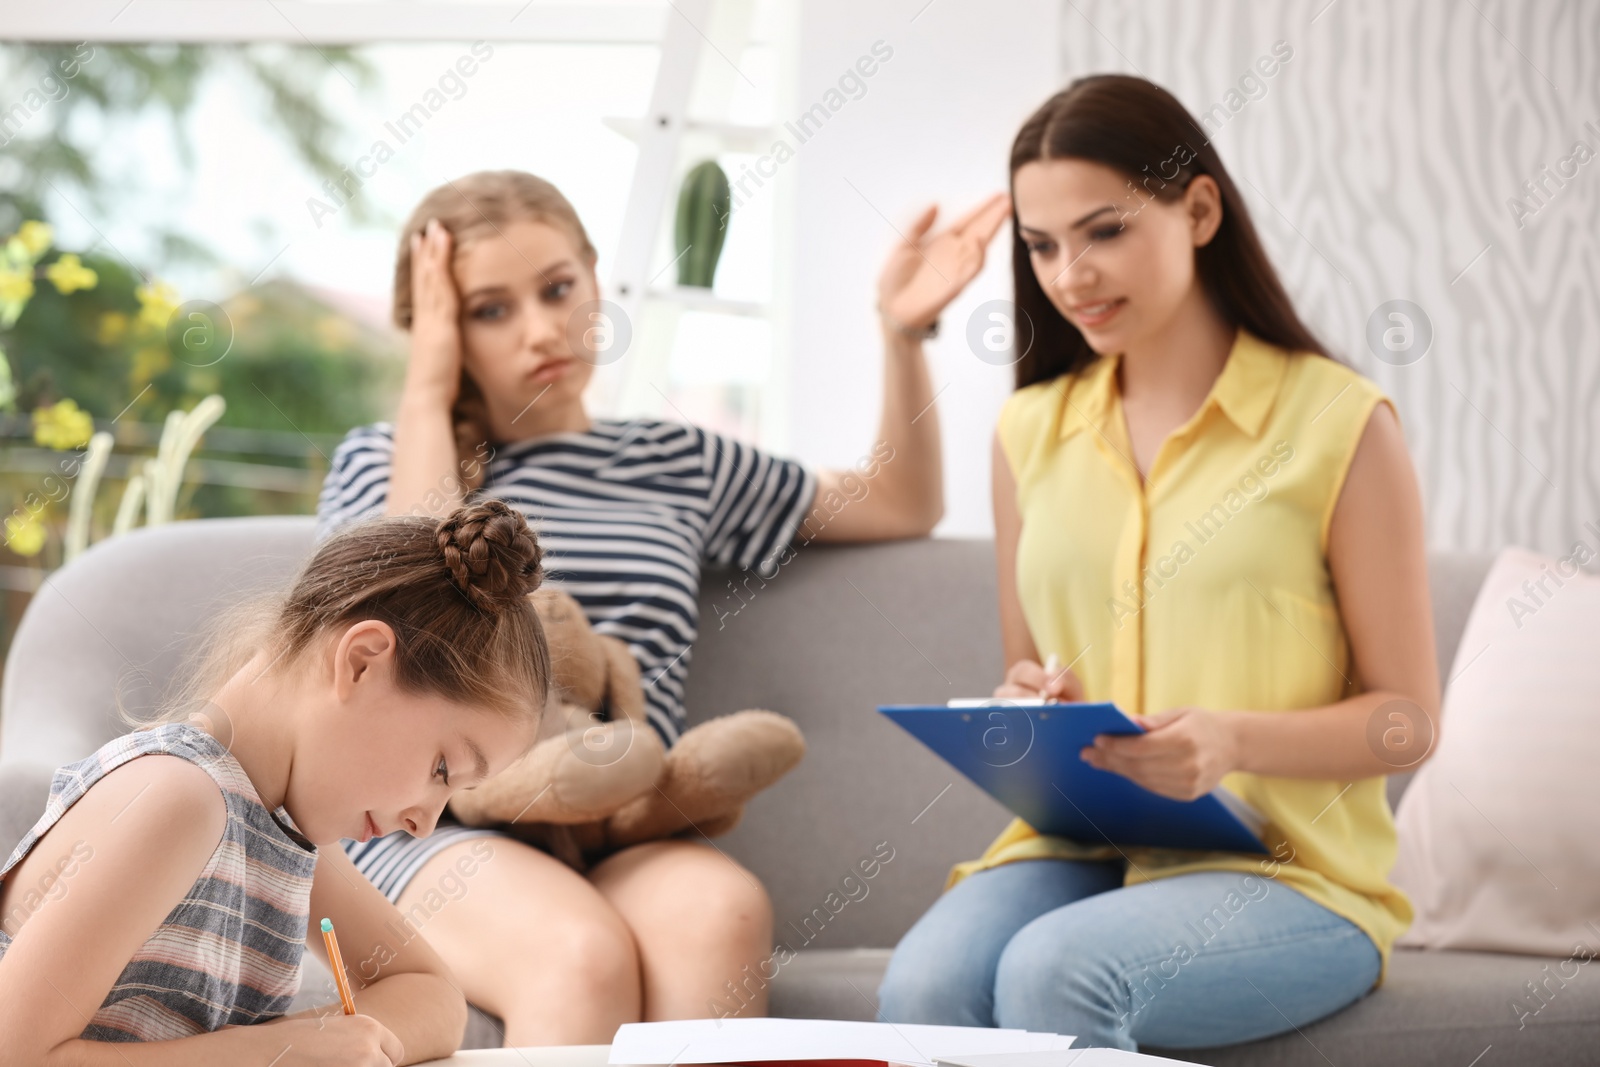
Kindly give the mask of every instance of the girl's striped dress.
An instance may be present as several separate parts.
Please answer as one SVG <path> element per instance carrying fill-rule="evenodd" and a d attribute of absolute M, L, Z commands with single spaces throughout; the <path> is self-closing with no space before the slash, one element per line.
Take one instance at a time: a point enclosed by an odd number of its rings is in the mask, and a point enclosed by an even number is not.
<path fill-rule="evenodd" d="M 817 484 L 816 473 L 797 462 L 693 425 L 643 418 L 624 420 L 596 418 L 588 430 L 560 432 L 497 445 L 484 459 L 487 467 L 481 495 L 502 499 L 520 510 L 541 539 L 549 581 L 574 596 L 596 631 L 624 641 L 640 665 L 648 719 L 670 747 L 685 727 L 684 688 L 700 621 L 699 596 L 703 568 L 734 566 L 770 578 L 812 507 Z M 317 541 L 348 522 L 385 512 L 394 434 L 393 424 L 382 422 L 352 429 L 336 450 L 319 499 Z M 446 813 L 431 836 L 418 840 L 403 831 L 363 843 L 343 842 L 354 864 L 394 903 L 417 870 L 439 850 L 472 836 L 505 836 L 498 829 L 461 827 Z M 715 626 L 723 626 L 754 594 L 751 578 L 737 587 L 723 575 L 729 591 L 717 600 Z"/>
<path fill-rule="evenodd" d="M 190 890 L 131 959 L 80 1037 L 90 1040 L 117 1042 L 177 1039 L 217 1030 L 228 1024 L 256 1024 L 285 1014 L 299 988 L 317 848 L 297 830 L 284 807 L 269 812 L 240 764 L 209 732 L 181 721 L 135 731 L 111 741 L 90 756 L 55 771 L 45 812 L 0 868 L 0 879 L 20 862 L 38 840 L 101 778 L 134 758 L 150 754 L 174 755 L 199 765 L 216 781 L 228 810 L 224 833 L 208 864 Z M 13 940 L 0 930 L 0 958 Z M 18 938 L 28 937 L 25 922 Z"/>

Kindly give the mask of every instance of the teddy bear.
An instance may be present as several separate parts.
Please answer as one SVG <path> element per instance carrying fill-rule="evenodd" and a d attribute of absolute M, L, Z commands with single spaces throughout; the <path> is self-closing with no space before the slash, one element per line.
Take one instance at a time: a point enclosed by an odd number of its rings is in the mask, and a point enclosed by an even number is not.
<path fill-rule="evenodd" d="M 669 750 L 646 719 L 644 693 L 639 666 L 623 641 L 597 633 L 571 595 L 547 583 L 529 595 L 543 626 L 551 657 L 552 691 L 534 748 L 506 770 L 473 788 L 456 791 L 448 805 L 457 819 L 467 826 L 503 826 L 516 837 L 542 847 L 580 872 L 597 856 L 627 846 L 691 831 L 710 837 L 728 832 L 741 820 L 745 803 L 793 768 L 804 754 L 804 739 L 793 721 L 772 711 L 751 709 L 708 720 L 684 732 Z"/>

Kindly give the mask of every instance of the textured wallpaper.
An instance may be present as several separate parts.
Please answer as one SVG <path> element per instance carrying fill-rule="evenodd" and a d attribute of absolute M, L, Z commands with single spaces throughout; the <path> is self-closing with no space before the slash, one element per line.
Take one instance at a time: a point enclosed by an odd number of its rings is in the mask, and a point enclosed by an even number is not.
<path fill-rule="evenodd" d="M 1573 555 L 1596 571 L 1600 544 L 1600 1 L 1320 0 L 1282 5 L 1231 0 L 1141 2 L 1062 0 L 1062 81 L 1106 70 L 1139 74 L 1167 87 L 1191 110 L 1227 164 L 1301 313 L 1337 355 L 1376 381 L 1395 400 L 1421 480 L 1432 546 L 1489 551 L 1514 542 L 1560 558 Z"/>

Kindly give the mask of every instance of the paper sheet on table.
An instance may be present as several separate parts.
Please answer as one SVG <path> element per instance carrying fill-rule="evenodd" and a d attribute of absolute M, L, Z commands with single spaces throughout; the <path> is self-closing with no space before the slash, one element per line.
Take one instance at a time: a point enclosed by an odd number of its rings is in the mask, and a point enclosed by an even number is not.
<path fill-rule="evenodd" d="M 1074 1039 L 1070 1036 L 1013 1029 L 801 1019 L 764 1018 L 760 1019 L 705 1019 L 621 1025 L 613 1039 L 609 1064 L 702 1064 L 808 1060 L 875 1060 L 925 1067 L 933 1067 L 939 1057 L 972 1054 L 1042 1052 L 1068 1049 Z"/>
<path fill-rule="evenodd" d="M 952 1058 L 941 1058 L 938 1067 L 1157 1067 L 1168 1064 L 1174 1067 L 1193 1067 L 1186 1062 L 1134 1052 L 1101 1047 L 1089 1047 L 1058 1052 L 1034 1053 L 959 1055 Z"/>

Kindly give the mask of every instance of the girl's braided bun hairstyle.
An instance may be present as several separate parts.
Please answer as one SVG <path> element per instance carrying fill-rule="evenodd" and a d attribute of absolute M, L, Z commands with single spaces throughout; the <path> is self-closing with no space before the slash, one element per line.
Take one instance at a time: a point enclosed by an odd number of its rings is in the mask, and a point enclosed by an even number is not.
<path fill-rule="evenodd" d="M 288 591 L 241 603 L 212 625 L 212 642 L 186 674 L 159 719 L 138 721 L 141 726 L 185 718 L 261 651 L 275 672 L 290 669 L 304 655 L 363 619 L 387 622 L 396 635 L 395 684 L 406 692 L 436 694 L 461 705 L 495 711 L 516 718 L 537 718 L 545 705 L 550 683 L 550 653 L 530 597 L 544 577 L 541 544 L 519 511 L 497 498 L 460 505 L 443 518 L 409 515 L 368 518 L 344 525 L 315 548 Z"/>
<path fill-rule="evenodd" d="M 483 610 L 493 612 L 510 609 L 518 603 L 526 604 L 526 597 L 540 585 L 543 575 L 541 567 L 542 548 L 520 512 L 499 500 L 492 499 L 473 505 L 459 508 L 439 524 L 436 533 L 437 544 L 451 578 L 466 597 Z"/>

